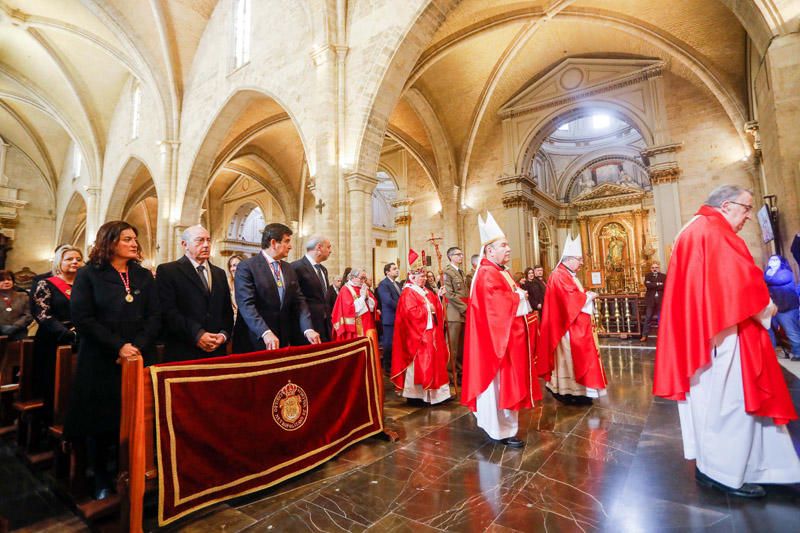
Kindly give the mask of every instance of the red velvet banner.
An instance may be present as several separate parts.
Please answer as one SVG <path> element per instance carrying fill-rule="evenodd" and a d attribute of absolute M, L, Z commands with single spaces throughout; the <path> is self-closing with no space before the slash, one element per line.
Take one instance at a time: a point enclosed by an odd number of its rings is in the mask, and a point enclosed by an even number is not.
<path fill-rule="evenodd" d="M 352 444 L 382 431 L 382 399 L 379 394 L 373 349 L 368 339 L 349 341 L 169 364 L 151 367 L 155 401 L 159 491 L 159 525 L 165 525 L 187 514 L 220 501 L 258 491 L 309 470 L 331 458 Z"/>

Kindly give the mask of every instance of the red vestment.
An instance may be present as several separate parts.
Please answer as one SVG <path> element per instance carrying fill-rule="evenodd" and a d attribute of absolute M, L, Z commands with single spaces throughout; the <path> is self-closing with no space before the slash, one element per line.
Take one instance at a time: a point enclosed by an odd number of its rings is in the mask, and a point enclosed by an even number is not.
<path fill-rule="evenodd" d="M 332 313 L 333 341 L 344 340 L 365 336 L 372 340 L 376 355 L 380 353 L 374 316 L 374 311 L 368 311 L 356 317 L 354 299 L 360 295 L 359 289 L 345 283 L 340 290 Z M 378 309 L 374 296 L 363 286 L 360 291 L 367 291 L 367 300 L 371 300 L 373 309 Z"/>
<path fill-rule="evenodd" d="M 657 342 L 653 394 L 673 400 L 685 400 L 690 387 L 690 380 L 697 370 L 711 363 L 712 339 L 723 330 L 738 324 L 745 410 L 748 414 L 773 418 L 775 424 L 784 424 L 797 418 L 780 366 L 766 330 L 752 318 L 768 305 L 770 296 L 761 271 L 756 265 L 745 243 L 733 230 L 722 214 L 707 206 L 702 206 L 697 213 L 698 218 L 692 222 L 678 235 L 670 261 L 663 299 Z"/>
<path fill-rule="evenodd" d="M 559 264 L 549 277 L 543 305 L 543 315 L 540 326 L 537 360 L 539 364 L 538 371 L 549 381 L 551 372 L 556 368 L 556 348 L 568 331 L 570 335 L 570 343 L 575 381 L 585 387 L 595 389 L 605 389 L 607 384 L 592 328 L 592 316 L 581 311 L 587 300 L 587 295 L 579 287 L 571 273 L 564 264 Z"/>
<path fill-rule="evenodd" d="M 499 373 L 500 380 L 498 409 L 517 410 L 533 406 L 533 401 L 543 398 L 535 372 L 531 343 L 535 341 L 535 332 L 529 332 L 528 321 L 525 316 L 516 316 L 521 301 L 513 280 L 507 272 L 494 263 L 483 258 L 476 273 L 466 315 L 463 361 L 463 378 L 462 403 L 475 412 L 477 396 L 484 392 Z"/>
<path fill-rule="evenodd" d="M 429 290 L 424 288 L 425 297 L 416 292 L 412 287 L 405 287 L 397 303 L 392 350 L 391 380 L 397 388 L 403 390 L 405 383 L 406 368 L 414 363 L 414 384 L 421 385 L 425 389 L 438 389 L 449 382 L 447 367 L 449 352 L 444 333 L 444 310 L 437 296 Z M 433 329 L 426 329 L 428 321 L 428 304 L 433 310 Z"/>

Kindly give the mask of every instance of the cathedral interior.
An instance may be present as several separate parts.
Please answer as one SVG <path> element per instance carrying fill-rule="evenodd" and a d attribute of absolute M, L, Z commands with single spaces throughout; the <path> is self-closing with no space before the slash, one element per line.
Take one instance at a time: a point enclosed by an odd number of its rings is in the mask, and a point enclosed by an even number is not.
<path fill-rule="evenodd" d="M 684 475 L 675 409 L 651 396 L 653 345 L 625 345 L 643 277 L 654 261 L 667 267 L 675 238 L 715 186 L 732 183 L 751 189 L 758 208 L 768 203 L 775 218 L 776 240 L 767 243 L 756 220 L 740 232 L 758 265 L 789 246 L 800 227 L 800 0 L 777 0 L 0 0 L 0 262 L 23 282 L 49 270 L 54 248 L 65 242 L 88 251 L 101 224 L 121 218 L 137 227 L 145 265 L 152 268 L 181 256 L 180 235 L 198 222 L 212 233 L 212 262 L 223 267 L 229 255 L 258 253 L 265 223 L 282 222 L 295 232 L 290 260 L 302 257 L 304 238 L 320 234 L 330 239 L 334 252 L 325 264 L 332 273 L 361 265 L 378 281 L 387 262 L 396 262 L 405 273 L 408 249 L 424 250 L 436 271 L 435 244 L 479 253 L 478 215 L 491 211 L 510 240 L 513 272 L 541 263 L 547 273 L 556 266 L 566 237 L 580 235 L 584 244 L 584 282 L 608 298 L 595 317 L 608 335 L 602 357 L 614 382 L 609 397 L 588 411 L 544 402 L 523 417 L 528 446 L 518 453 L 481 441 L 465 408 L 408 409 L 387 392 L 388 415 L 402 428 L 402 444 L 366 441 L 316 471 L 250 499 L 221 505 L 176 527 L 189 530 L 460 531 L 607 530 L 788 531 L 795 528 L 800 489 L 789 487 L 756 506 L 702 492 Z M 16 516 L 12 524 L 33 531 L 81 530 L 86 526 L 34 476 L 14 463 L 9 448 L 0 448 L 0 515 Z M 793 377 L 789 389 L 800 405 L 800 381 Z M 789 426 L 800 450 L 800 425 Z"/>

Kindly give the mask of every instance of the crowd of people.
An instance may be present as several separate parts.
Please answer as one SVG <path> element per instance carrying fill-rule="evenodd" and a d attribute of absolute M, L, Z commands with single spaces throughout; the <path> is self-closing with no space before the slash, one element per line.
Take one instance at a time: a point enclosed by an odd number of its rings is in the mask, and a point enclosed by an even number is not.
<path fill-rule="evenodd" d="M 525 446 L 518 434 L 518 413 L 543 398 L 539 377 L 555 399 L 569 405 L 588 405 L 605 395 L 607 384 L 593 319 L 596 293 L 583 289 L 578 273 L 584 264 L 580 237 L 567 239 L 558 264 L 545 281 L 541 264 L 512 275 L 508 270 L 512 252 L 507 238 L 490 213 L 479 219 L 480 253 L 472 256 L 468 273 L 462 248 L 447 248 L 447 264 L 438 280 L 413 249 L 408 255 L 408 279 L 401 281 L 398 265 L 390 262 L 383 267 L 384 278 L 374 286 L 366 269 L 358 265 L 332 277 L 324 264 L 333 251 L 330 239 L 316 235 L 305 240 L 305 255 L 291 263 L 285 261 L 294 246 L 292 229 L 278 222 L 265 225 L 259 254 L 229 256 L 226 271 L 210 263 L 212 241 L 208 230 L 198 225 L 186 229 L 181 238 L 182 258 L 159 265 L 154 274 L 142 266 L 136 228 L 123 221 L 111 221 L 100 227 L 88 258 L 77 248 L 66 244 L 56 249 L 51 272 L 37 278 L 29 298 L 14 289 L 13 273 L 0 270 L 0 294 L 5 304 L 0 331 L 11 338 L 25 337 L 28 325 L 36 319 L 35 362 L 37 392 L 45 401 L 46 416 L 51 416 L 55 351 L 59 345 L 72 344 L 78 347 L 78 366 L 64 429 L 65 439 L 85 441 L 94 477 L 95 498 L 104 499 L 113 488 L 109 454 L 118 436 L 121 398 L 118 358 L 142 356 L 148 365 L 365 337 L 370 338 L 388 378 L 410 404 L 435 405 L 452 399 L 451 384 L 461 388 L 461 402 L 476 414 L 477 424 L 489 437 L 509 447 Z M 678 237 L 667 277 L 655 261 L 643 281 L 647 289 L 642 341 L 660 314 L 654 393 L 679 401 L 686 457 L 697 460 L 698 482 L 738 495 L 760 496 L 748 483 L 800 481 L 800 466 L 784 427 L 794 414 L 784 384 L 769 365 L 772 325 L 779 326 L 791 342 L 793 357 L 800 355 L 797 290 L 787 261 L 774 255 L 762 274 L 737 234 L 750 215 L 753 197 L 743 189 L 731 187 L 715 192 Z M 732 272 L 724 277 L 712 273 L 715 263 L 688 260 L 690 250 L 709 247 L 707 257 L 724 257 Z M 748 370 L 745 355 L 772 370 L 772 375 Z M 735 416 L 719 413 L 721 403 L 745 403 Z M 708 298 L 719 290 L 720 304 Z M 766 424 L 757 417 L 773 417 L 774 423 Z M 772 449 L 788 459 L 774 459 Z M 744 452 L 756 449 L 758 460 Z"/>

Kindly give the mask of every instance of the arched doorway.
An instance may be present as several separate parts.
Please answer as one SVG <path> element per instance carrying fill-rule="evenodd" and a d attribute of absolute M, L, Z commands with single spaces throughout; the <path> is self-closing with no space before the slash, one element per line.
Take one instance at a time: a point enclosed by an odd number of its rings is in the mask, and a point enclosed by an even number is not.
<path fill-rule="evenodd" d="M 397 186 L 393 178 L 386 171 L 382 170 L 375 175 L 379 181 L 372 194 L 372 210 L 373 234 L 375 245 L 373 250 L 372 271 L 372 277 L 376 284 L 383 276 L 383 268 L 387 263 L 398 263 L 398 240 L 395 216 L 397 209 L 393 204 L 397 201 Z"/>

